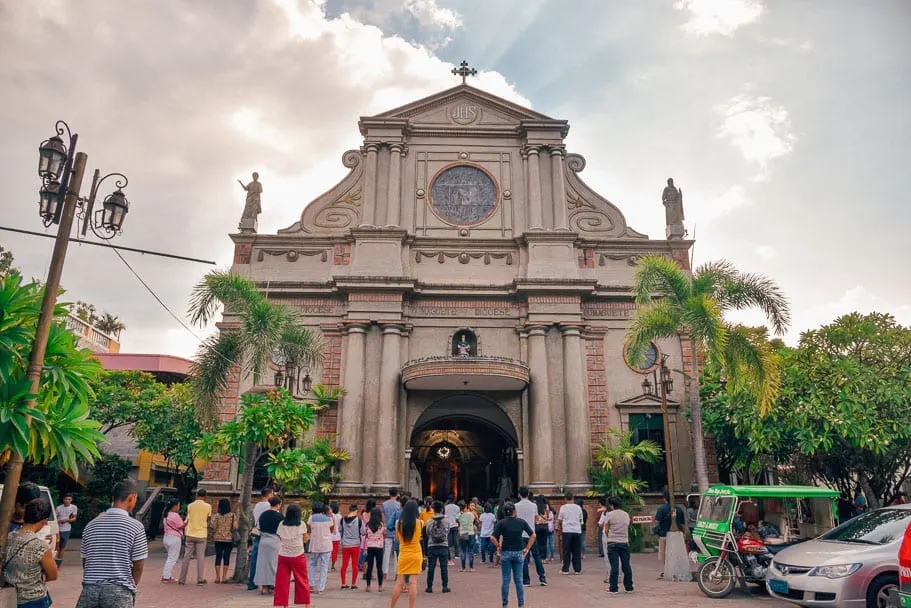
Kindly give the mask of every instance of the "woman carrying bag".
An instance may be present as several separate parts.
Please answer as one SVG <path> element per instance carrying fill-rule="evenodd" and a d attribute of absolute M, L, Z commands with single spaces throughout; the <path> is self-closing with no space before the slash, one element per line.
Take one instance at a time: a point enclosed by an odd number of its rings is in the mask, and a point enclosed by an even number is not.
<path fill-rule="evenodd" d="M 215 584 L 228 583 L 228 571 L 231 553 L 234 546 L 234 532 L 238 527 L 238 521 L 236 516 L 231 510 L 230 501 L 226 498 L 221 498 L 218 504 L 218 514 L 211 518 L 210 525 L 213 530 L 215 549 Z"/>
<path fill-rule="evenodd" d="M 17 608 L 47 608 L 52 604 L 45 582 L 58 579 L 58 571 L 54 558 L 53 552 L 38 534 L 51 516 L 51 508 L 47 501 L 39 498 L 28 502 L 25 507 L 24 522 L 20 528 L 10 534 L 5 545 L 0 553 L 0 577 L 3 587 L 14 587 Z M 0 599 L 4 599 L 3 594 L 14 595 L 6 588 L 0 594 Z"/>

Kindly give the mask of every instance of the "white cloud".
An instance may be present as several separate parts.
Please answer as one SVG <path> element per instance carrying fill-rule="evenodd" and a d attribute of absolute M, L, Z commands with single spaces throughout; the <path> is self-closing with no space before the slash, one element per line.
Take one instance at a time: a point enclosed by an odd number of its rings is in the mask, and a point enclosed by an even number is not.
<path fill-rule="evenodd" d="M 893 315 L 899 323 L 911 327 L 911 304 L 896 304 L 885 299 L 862 285 L 857 285 L 844 291 L 838 299 L 805 309 L 795 313 L 794 333 L 811 329 L 830 323 L 842 315 L 854 312 L 868 313 L 872 312 L 889 313 Z"/>
<path fill-rule="evenodd" d="M 716 34 L 731 37 L 737 29 L 757 21 L 764 12 L 765 7 L 761 0 L 678 0 L 673 6 L 678 10 L 689 12 L 689 20 L 681 26 L 687 32 L 696 36 L 705 36 Z"/>
<path fill-rule="evenodd" d="M 788 112 L 783 106 L 777 105 L 768 97 L 759 97 L 744 93 L 733 97 L 727 102 L 714 107 L 721 116 L 721 124 L 718 131 L 718 138 L 729 140 L 734 147 L 739 149 L 745 160 L 758 166 L 761 172 L 754 178 L 757 182 L 767 177 L 770 160 L 786 155 L 792 151 L 797 139 L 791 128 Z"/>
<path fill-rule="evenodd" d="M 774 246 L 766 244 L 762 244 L 754 247 L 753 252 L 755 255 L 763 260 L 767 261 L 777 256 L 778 252 Z"/>
<path fill-rule="evenodd" d="M 455 29 L 461 27 L 463 23 L 461 14 L 451 9 L 443 8 L 438 5 L 436 0 L 404 0 L 404 8 L 415 17 L 422 26 L 434 26 L 449 29 Z"/>

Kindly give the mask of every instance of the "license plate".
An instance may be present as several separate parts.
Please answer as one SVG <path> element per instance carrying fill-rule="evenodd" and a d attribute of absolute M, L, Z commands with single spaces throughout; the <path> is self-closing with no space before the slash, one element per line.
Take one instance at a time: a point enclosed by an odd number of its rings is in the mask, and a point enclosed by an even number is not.
<path fill-rule="evenodd" d="M 784 595 L 788 594 L 789 590 L 789 585 L 787 581 L 780 580 L 774 579 L 769 579 L 769 587 L 771 591 L 775 593 Z"/>

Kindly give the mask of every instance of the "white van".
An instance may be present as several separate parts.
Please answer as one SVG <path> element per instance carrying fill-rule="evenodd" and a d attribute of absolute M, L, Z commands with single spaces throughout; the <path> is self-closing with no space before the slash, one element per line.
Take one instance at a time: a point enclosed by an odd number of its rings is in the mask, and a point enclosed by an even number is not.
<path fill-rule="evenodd" d="M 39 536 L 46 541 L 53 552 L 56 559 L 57 548 L 59 540 L 59 525 L 56 519 L 56 507 L 49 489 L 45 486 L 39 486 L 43 497 L 50 504 L 51 510 L 51 515 L 47 523 L 39 532 Z M 3 494 L 4 488 L 3 484 L 0 484 L 0 497 Z"/>

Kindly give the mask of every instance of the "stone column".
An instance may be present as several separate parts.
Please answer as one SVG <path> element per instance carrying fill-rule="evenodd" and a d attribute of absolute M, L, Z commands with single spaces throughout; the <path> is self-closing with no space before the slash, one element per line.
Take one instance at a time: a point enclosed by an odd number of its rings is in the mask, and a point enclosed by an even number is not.
<path fill-rule="evenodd" d="M 551 149 L 553 195 L 554 213 L 554 230 L 568 230 L 565 188 L 563 165 L 564 150 L 560 148 Z"/>
<path fill-rule="evenodd" d="M 587 406 L 584 393 L 586 375 L 583 366 L 581 331 L 580 326 L 563 326 L 563 369 L 567 456 L 567 487 L 576 491 L 590 487 L 588 471 L 590 464 L 590 436 Z"/>
<path fill-rule="evenodd" d="M 543 215 L 540 173 L 539 146 L 526 146 L 528 174 L 528 199 L 529 203 L 528 207 L 529 227 L 532 230 L 543 230 Z"/>
<path fill-rule="evenodd" d="M 398 407 L 399 385 L 401 358 L 401 343 L 402 327 L 398 325 L 384 325 L 382 331 L 382 352 L 380 366 L 380 386 L 378 419 L 376 424 L 377 434 L 375 477 L 372 487 L 390 487 L 399 485 L 396 480 L 396 458 Z"/>
<path fill-rule="evenodd" d="M 401 160 L 405 153 L 403 144 L 392 144 L 389 149 L 390 155 L 389 174 L 387 204 L 387 212 L 385 225 L 396 227 L 400 225 L 401 203 L 401 190 L 400 186 L 401 172 Z"/>
<path fill-rule="evenodd" d="M 531 326 L 528 332 L 528 358 L 531 375 L 530 433 L 529 442 L 532 454 L 530 487 L 539 491 L 552 491 L 554 486 L 553 443 L 552 421 L 548 379 L 548 364 L 546 344 L 547 326 Z"/>
<path fill-rule="evenodd" d="M 375 226 L 376 222 L 376 194 L 378 153 L 379 145 L 374 143 L 370 143 L 365 146 L 366 154 L 367 155 L 364 182 L 363 207 L 363 213 L 361 219 L 361 226 Z"/>
<path fill-rule="evenodd" d="M 344 373 L 344 385 L 346 393 L 342 399 L 339 415 L 339 447 L 350 454 L 351 459 L 342 465 L 342 481 L 338 484 L 340 488 L 344 487 L 360 489 L 364 484 L 362 478 L 362 447 L 363 425 L 362 416 L 364 405 L 365 355 L 367 325 L 361 324 L 352 324 L 347 327 L 348 341 Z"/>

